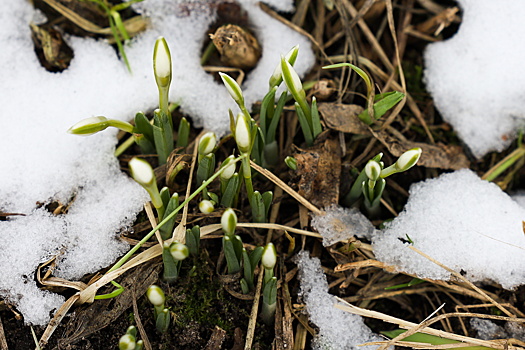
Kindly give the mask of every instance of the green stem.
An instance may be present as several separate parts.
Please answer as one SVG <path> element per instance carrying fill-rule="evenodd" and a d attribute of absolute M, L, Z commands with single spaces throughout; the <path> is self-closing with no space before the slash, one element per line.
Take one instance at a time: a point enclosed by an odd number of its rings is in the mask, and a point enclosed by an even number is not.
<path fill-rule="evenodd" d="M 108 121 L 108 125 L 129 133 L 133 133 L 134 127 L 133 125 L 127 122 L 119 120 L 113 119 L 109 119 Z"/>
<path fill-rule="evenodd" d="M 122 144 L 118 146 L 114 153 L 115 157 L 118 157 L 125 152 L 128 148 L 132 146 L 135 141 L 133 136 L 131 136 L 126 140 L 122 143 Z"/>
<path fill-rule="evenodd" d="M 172 212 L 168 215 L 153 229 L 123 257 L 108 271 L 108 273 L 113 271 L 119 268 L 146 242 L 164 225 L 172 218 L 190 201 L 194 198 L 207 186 L 224 171 L 225 168 L 223 168 L 218 171 L 206 181 L 196 190 L 183 202 Z M 246 155 L 242 155 L 232 160 L 234 163 L 242 159 L 246 158 Z"/>
<path fill-rule="evenodd" d="M 165 88 L 159 87 L 159 108 L 164 114 L 167 119 L 168 117 L 168 119 L 170 123 L 172 131 L 173 129 L 173 123 L 169 109 L 169 87 Z"/>
<path fill-rule="evenodd" d="M 247 153 L 242 155 L 245 157 L 242 160 L 243 177 L 244 177 L 246 187 L 249 201 L 251 206 L 252 204 L 254 191 L 253 186 L 251 174 L 250 160 Z"/>

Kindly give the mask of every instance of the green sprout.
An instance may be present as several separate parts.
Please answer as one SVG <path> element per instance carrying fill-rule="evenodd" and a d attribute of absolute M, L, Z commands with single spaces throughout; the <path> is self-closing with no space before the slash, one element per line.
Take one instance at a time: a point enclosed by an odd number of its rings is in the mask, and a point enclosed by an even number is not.
<path fill-rule="evenodd" d="M 121 130 L 132 134 L 133 138 L 123 143 L 115 152 L 116 156 L 120 155 L 134 141 L 138 144 L 144 154 L 153 153 L 155 150 L 158 155 L 159 165 L 164 165 L 174 148 L 173 129 L 173 122 L 169 105 L 169 89 L 172 77 L 171 56 L 168 46 L 164 38 L 160 36 L 155 43 L 153 58 L 153 64 L 154 74 L 159 93 L 159 108 L 154 111 L 151 123 L 142 112 L 138 112 L 135 117 L 135 126 L 126 122 L 107 118 L 102 116 L 89 118 L 82 120 L 71 127 L 67 132 L 79 135 L 91 135 L 100 131 L 104 130 L 108 127 L 115 127 Z M 189 131 L 189 122 L 184 118 L 182 118 L 178 130 L 177 147 L 186 147 L 188 143 Z M 97 3 L 102 0 L 96 0 Z M 131 1 L 126 4 L 133 3 Z"/>
<path fill-rule="evenodd" d="M 358 202 L 362 194 L 364 198 L 364 205 L 367 211 L 373 215 L 377 214 L 380 202 L 386 183 L 385 178 L 396 173 L 407 171 L 417 163 L 420 157 L 422 152 L 421 148 L 413 148 L 403 153 L 394 164 L 386 168 L 381 160 L 383 154 L 380 153 L 367 162 L 366 166 L 359 174 L 349 192 L 343 200 L 344 205 L 351 206 Z"/>
<path fill-rule="evenodd" d="M 122 40 L 125 42 L 130 40 L 129 35 L 124 25 L 121 17 L 118 11 L 121 11 L 126 9 L 135 3 L 143 1 L 144 0 L 131 0 L 109 7 L 107 0 L 88 0 L 97 4 L 105 11 L 108 18 L 109 23 L 111 32 L 114 38 L 119 52 L 129 72 L 131 73 L 131 67 L 127 58 Z"/>
<path fill-rule="evenodd" d="M 147 290 L 146 294 L 149 301 L 154 307 L 154 317 L 157 331 L 160 333 L 165 333 L 169 327 L 170 321 L 170 315 L 169 311 L 165 306 L 165 295 L 162 289 L 155 285 L 151 285 Z"/>
<path fill-rule="evenodd" d="M 316 137 L 322 132 L 322 128 L 317 107 L 317 103 L 315 97 L 312 100 L 312 106 L 308 104 L 301 80 L 291 64 L 282 55 L 281 60 L 281 64 L 282 76 L 288 90 L 295 100 L 295 108 L 304 137 L 307 145 L 312 146 Z"/>
<path fill-rule="evenodd" d="M 374 83 L 372 79 L 365 71 L 358 67 L 349 63 L 340 63 L 323 67 L 323 69 L 329 69 L 345 67 L 349 67 L 363 79 L 367 88 L 367 97 L 368 105 L 366 109 L 357 116 L 367 125 L 372 125 L 375 121 L 379 119 L 389 110 L 405 98 L 403 93 L 396 91 L 375 95 L 374 88 Z"/>
<path fill-rule="evenodd" d="M 137 341 L 136 339 L 137 335 L 137 330 L 135 326 L 130 326 L 127 330 L 125 335 L 122 336 L 119 340 L 119 349 L 122 350 L 142 350 L 143 348 L 143 341 L 141 340 Z"/>
<path fill-rule="evenodd" d="M 240 282 L 243 293 L 247 294 L 255 288 L 255 282 L 254 284 L 255 276 L 255 272 L 256 268 L 260 261 L 263 253 L 264 247 L 258 247 L 249 253 L 247 251 L 244 247 L 242 251 L 242 256 L 244 275 Z"/>
<path fill-rule="evenodd" d="M 274 275 L 274 270 L 277 260 L 277 254 L 274 246 L 271 242 L 266 245 L 262 254 L 261 262 L 264 269 L 264 280 L 263 293 L 262 314 L 263 321 L 267 324 L 273 324 L 276 307 L 277 283 L 277 279 Z"/>
<path fill-rule="evenodd" d="M 237 217 L 232 208 L 226 209 L 221 217 L 221 226 L 224 233 L 223 242 L 223 249 L 227 264 L 228 274 L 233 274 L 239 272 L 241 268 L 242 254 L 242 248 L 243 250 L 242 242 L 239 236 L 235 235 L 235 232 L 237 224 Z"/>

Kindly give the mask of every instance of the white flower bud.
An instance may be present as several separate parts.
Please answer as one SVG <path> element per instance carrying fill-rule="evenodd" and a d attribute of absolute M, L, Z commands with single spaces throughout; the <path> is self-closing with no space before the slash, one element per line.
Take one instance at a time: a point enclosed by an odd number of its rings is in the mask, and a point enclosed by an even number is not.
<path fill-rule="evenodd" d="M 263 265 L 265 269 L 273 269 L 276 264 L 277 258 L 276 250 L 272 242 L 268 243 L 264 249 L 261 260 L 262 264 Z"/>
<path fill-rule="evenodd" d="M 204 214 L 208 214 L 214 211 L 214 204 L 209 200 L 202 200 L 199 204 L 198 206 L 200 211 Z"/>
<path fill-rule="evenodd" d="M 250 153 L 251 140 L 250 125 L 248 118 L 243 114 L 239 114 L 237 117 L 235 129 L 235 139 L 240 152 L 243 153 Z"/>
<path fill-rule="evenodd" d="M 171 57 L 169 48 L 166 41 L 163 37 L 160 37 L 156 40 L 154 48 L 153 61 L 154 73 L 156 80 L 158 86 L 162 88 L 166 88 L 170 85 L 172 76 L 172 72 Z"/>
<path fill-rule="evenodd" d="M 219 74 L 222 80 L 230 95 L 239 106 L 244 105 L 244 99 L 242 91 L 240 87 L 235 80 L 225 73 L 219 72 Z"/>
<path fill-rule="evenodd" d="M 418 161 L 420 157 L 422 152 L 422 148 L 414 148 L 407 151 L 400 156 L 395 164 L 397 170 L 400 171 L 405 171 L 409 169 L 415 165 Z"/>
<path fill-rule="evenodd" d="M 102 116 L 92 117 L 84 119 L 80 121 L 71 127 L 67 132 L 72 134 L 83 135 L 88 136 L 96 133 L 100 131 L 104 130 L 109 126 L 108 119 Z"/>
<path fill-rule="evenodd" d="M 151 285 L 147 290 L 146 294 L 149 301 L 156 307 L 160 307 L 164 305 L 165 299 L 165 295 L 162 289 L 156 285 Z"/>
<path fill-rule="evenodd" d="M 221 218 L 221 223 L 222 229 L 226 235 L 233 235 L 235 231 L 237 224 L 237 217 L 233 209 L 229 208 L 224 211 L 224 212 Z"/>
<path fill-rule="evenodd" d="M 154 172 L 150 164 L 144 160 L 134 157 L 129 163 L 130 172 L 132 177 L 138 183 L 147 191 L 155 208 L 159 208 L 163 207 L 163 203 L 159 193 Z"/>
<path fill-rule="evenodd" d="M 155 179 L 154 172 L 150 164 L 146 161 L 142 159 L 134 157 L 129 163 L 129 166 L 131 174 L 135 181 L 139 183 L 142 187 L 149 187 L 154 183 Z"/>
<path fill-rule="evenodd" d="M 281 64 L 279 63 L 274 70 L 274 71 L 269 81 L 270 89 L 274 87 L 274 86 L 278 86 L 282 81 L 282 73 Z M 285 59 L 287 61 L 293 66 L 296 60 L 298 54 L 299 46 L 300 45 L 296 45 L 286 54 Z"/>
<path fill-rule="evenodd" d="M 232 177 L 236 170 L 236 163 L 233 162 L 234 156 L 232 155 L 228 157 L 227 157 L 223 163 L 221 164 L 221 168 L 225 168 L 224 169 L 220 175 L 220 178 L 224 180 L 230 179 Z"/>
<path fill-rule="evenodd" d="M 187 246 L 183 244 L 178 242 L 175 242 L 171 244 L 170 248 L 170 252 L 174 260 L 179 261 L 183 260 L 189 256 L 189 250 Z"/>
<path fill-rule="evenodd" d="M 199 141 L 198 152 L 199 155 L 203 156 L 208 154 L 211 153 L 216 146 L 217 142 L 216 134 L 212 132 L 208 132 L 202 136 Z"/>
<path fill-rule="evenodd" d="M 301 80 L 291 64 L 287 61 L 286 61 L 284 57 L 281 57 L 281 62 L 282 76 L 285 83 L 287 87 L 290 92 L 295 98 L 300 97 L 304 97 L 305 93 L 303 89 Z"/>
<path fill-rule="evenodd" d="M 122 350 L 135 350 L 136 344 L 136 339 L 130 334 L 124 334 L 119 340 L 119 349 Z"/>
<path fill-rule="evenodd" d="M 380 177 L 381 170 L 382 170 L 381 166 L 377 161 L 371 160 L 366 164 L 365 168 L 365 172 L 367 176 L 370 180 L 375 181 Z"/>

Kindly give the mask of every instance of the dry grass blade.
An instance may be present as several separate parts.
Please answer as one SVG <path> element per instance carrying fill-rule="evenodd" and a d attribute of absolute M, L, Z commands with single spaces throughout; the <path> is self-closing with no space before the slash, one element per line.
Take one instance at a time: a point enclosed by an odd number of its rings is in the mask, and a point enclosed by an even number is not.
<path fill-rule="evenodd" d="M 335 304 L 335 307 L 344 311 L 364 317 L 368 317 L 384 321 L 385 322 L 395 324 L 401 328 L 408 329 L 417 328 L 419 332 L 440 337 L 458 341 L 469 344 L 472 346 L 483 346 L 496 349 L 505 350 L 522 350 L 522 348 L 513 346 L 496 341 L 487 341 L 459 335 L 431 328 L 426 325 L 436 322 L 445 317 L 451 317 L 446 315 L 442 315 L 422 323 L 418 324 L 387 315 L 380 312 L 364 309 L 350 304 L 340 298 L 335 298 L 343 304 Z M 507 320 L 520 321 L 524 321 L 523 319 L 511 318 L 507 318 Z M 471 317 L 471 314 L 464 314 L 468 317 Z M 419 328 L 421 324 L 423 327 Z"/>
<path fill-rule="evenodd" d="M 264 274 L 259 272 L 256 289 L 249 320 L 246 338 L 244 350 L 248 350 L 252 349 L 252 345 L 254 337 L 257 320 L 258 311 L 262 288 L 263 278 Z"/>
<path fill-rule="evenodd" d="M 287 185 L 275 175 L 269 171 L 259 166 L 251 160 L 251 167 L 263 175 L 281 188 L 309 210 L 317 215 L 321 214 L 323 212 L 316 207 L 295 191 Z"/>
<path fill-rule="evenodd" d="M 54 316 L 48 324 L 44 332 L 39 341 L 39 346 L 44 347 L 47 343 L 56 329 L 58 327 L 62 320 L 73 305 L 78 302 L 80 297 L 80 293 L 76 293 L 76 294 L 70 297 L 58 310 Z"/>
<path fill-rule="evenodd" d="M 0 319 L 0 350 L 8 350 L 8 348 L 7 341 L 5 336 L 3 324 L 1 318 Z"/>
<path fill-rule="evenodd" d="M 287 226 L 279 224 L 269 223 L 238 223 L 236 227 L 254 228 L 258 228 L 272 230 L 282 230 L 282 231 L 295 233 L 303 235 L 322 239 L 322 237 L 319 233 L 308 231 Z M 222 229 L 221 224 L 213 224 L 201 227 L 201 237 L 211 234 Z"/>
<path fill-rule="evenodd" d="M 289 27 L 295 31 L 307 37 L 315 46 L 324 57 L 329 61 L 330 61 L 322 46 L 316 40 L 312 35 L 300 27 L 282 17 L 278 13 L 274 11 L 268 6 L 262 2 L 259 2 L 259 5 L 263 11 L 275 19 Z"/>
<path fill-rule="evenodd" d="M 482 290 L 476 286 L 466 278 L 459 273 L 453 270 L 441 263 L 437 261 L 413 246 L 409 246 L 409 248 L 439 266 L 446 270 L 459 279 L 468 285 L 474 290 L 482 296 L 485 300 L 489 301 L 496 307 L 508 316 L 511 317 L 515 317 L 515 315 L 513 314 L 492 298 Z"/>
<path fill-rule="evenodd" d="M 136 326 L 142 339 L 144 344 L 144 348 L 147 350 L 152 350 L 152 348 L 151 344 L 147 335 L 147 333 L 142 324 L 136 300 L 135 289 L 132 290 L 133 296 L 133 300 L 132 304 L 133 304 L 134 319 L 137 325 L 138 326 Z"/>
<path fill-rule="evenodd" d="M 75 24 L 84 30 L 92 33 L 106 35 L 112 35 L 111 28 L 103 28 L 87 20 L 78 14 L 62 4 L 54 0 L 44 0 L 45 4 L 46 3 L 62 15 Z M 138 16 L 122 22 L 129 34 L 134 35 L 132 34 L 143 30 L 146 26 L 144 20 L 141 16 Z"/>

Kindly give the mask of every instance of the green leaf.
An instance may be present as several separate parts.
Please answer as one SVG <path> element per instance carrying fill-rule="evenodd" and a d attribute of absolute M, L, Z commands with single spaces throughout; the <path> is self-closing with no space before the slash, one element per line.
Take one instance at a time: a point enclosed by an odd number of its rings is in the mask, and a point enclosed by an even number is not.
<path fill-rule="evenodd" d="M 186 148 L 188 144 L 190 128 L 190 124 L 185 117 L 182 117 L 179 125 L 178 132 L 176 147 L 181 148 L 179 147 Z"/>
<path fill-rule="evenodd" d="M 146 139 L 152 143 L 154 143 L 153 128 L 149 121 L 146 117 L 142 112 L 138 112 L 135 117 L 135 128 L 134 132 L 139 134 L 143 134 Z"/>
<path fill-rule="evenodd" d="M 312 100 L 311 112 L 312 122 L 312 132 L 314 140 L 322 131 L 322 128 L 318 111 L 317 102 L 315 97 L 313 97 Z"/>
<path fill-rule="evenodd" d="M 250 257 L 249 256 L 246 250 L 246 249 L 243 248 L 242 257 L 243 257 L 244 279 L 248 288 L 248 290 L 245 294 L 250 291 L 254 289 L 254 272 L 255 266 L 251 265 Z"/>
<path fill-rule="evenodd" d="M 313 146 L 313 142 L 314 140 L 312 132 L 308 121 L 303 111 L 298 103 L 296 101 L 295 106 L 295 108 L 301 128 L 305 139 L 306 144 L 309 146 Z"/>
<path fill-rule="evenodd" d="M 156 327 L 157 331 L 161 333 L 165 333 L 168 330 L 170 322 L 170 317 L 169 310 L 167 309 L 163 309 L 157 316 L 156 323 Z"/>
<path fill-rule="evenodd" d="M 163 248 L 162 253 L 163 264 L 164 268 L 163 273 L 163 278 L 166 283 L 171 284 L 175 282 L 179 276 L 179 272 L 180 262 L 174 259 L 170 252 L 169 245 L 166 244 Z"/>
<path fill-rule="evenodd" d="M 405 96 L 403 93 L 396 91 L 386 93 L 377 95 L 376 94 L 376 99 L 378 102 L 374 103 L 374 118 L 377 119 L 381 118 L 384 114 L 402 100 Z M 368 108 L 357 116 L 366 124 L 370 125 L 374 122 L 368 114 Z"/>
<path fill-rule="evenodd" d="M 288 95 L 286 91 L 284 91 L 281 95 L 279 99 L 269 126 L 267 132 L 266 136 L 266 140 L 265 138 L 267 144 L 275 140 L 276 135 L 276 131 L 282 112 L 287 99 Z"/>
<path fill-rule="evenodd" d="M 239 174 L 235 173 L 229 180 L 222 195 L 221 202 L 222 207 L 234 207 L 239 192 L 241 181 Z"/>
<path fill-rule="evenodd" d="M 186 232 L 185 239 L 186 237 L 186 244 L 189 250 L 191 255 L 196 257 L 199 255 L 200 243 L 200 228 L 197 224 L 197 226 L 195 226 L 191 229 L 187 229 Z"/>
<path fill-rule="evenodd" d="M 267 123 L 271 121 L 273 115 L 270 115 L 273 109 L 273 106 L 275 102 L 275 94 L 277 90 L 277 87 L 274 87 L 266 94 L 261 103 L 260 118 L 259 117 L 261 131 L 266 141 L 267 129 Z"/>
<path fill-rule="evenodd" d="M 232 240 L 229 236 L 224 236 L 222 240 L 223 242 L 223 249 L 227 264 L 228 272 L 228 274 L 233 274 L 239 272 L 240 270 L 239 260 L 237 258 L 234 248 Z"/>

